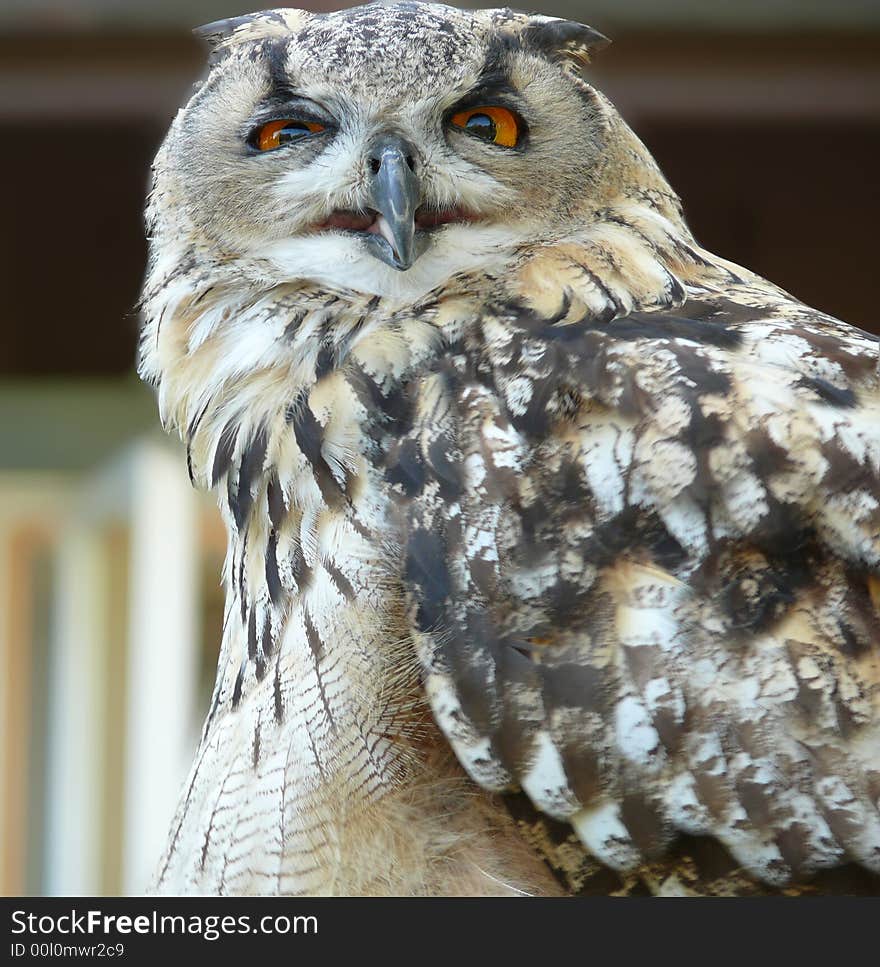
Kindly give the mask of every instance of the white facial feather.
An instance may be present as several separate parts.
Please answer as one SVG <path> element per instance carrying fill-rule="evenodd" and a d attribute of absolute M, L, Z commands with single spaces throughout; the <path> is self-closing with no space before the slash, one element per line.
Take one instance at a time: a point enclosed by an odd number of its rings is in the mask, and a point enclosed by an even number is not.
<path fill-rule="evenodd" d="M 489 272 L 500 270 L 510 258 L 523 237 L 514 227 L 461 224 L 446 226 L 436 232 L 429 249 L 409 270 L 402 272 L 380 262 L 367 251 L 361 238 L 338 232 L 328 231 L 255 246 L 248 254 L 251 258 L 268 263 L 270 274 L 280 282 L 302 279 L 314 282 L 336 292 L 354 291 L 406 302 L 417 301 L 458 273 L 482 270 Z"/>

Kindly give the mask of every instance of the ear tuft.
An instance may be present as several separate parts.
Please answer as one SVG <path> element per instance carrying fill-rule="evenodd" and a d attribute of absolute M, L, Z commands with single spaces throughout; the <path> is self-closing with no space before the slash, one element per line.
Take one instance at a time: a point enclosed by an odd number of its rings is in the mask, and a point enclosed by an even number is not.
<path fill-rule="evenodd" d="M 294 34 L 312 15 L 306 11 L 296 9 L 261 10 L 254 13 L 218 20 L 194 29 L 193 34 L 208 45 L 212 62 L 221 57 L 234 45 L 239 42 L 254 41 Z"/>
<path fill-rule="evenodd" d="M 572 21 L 535 15 L 530 17 L 521 34 L 522 39 L 525 44 L 553 60 L 574 60 L 580 66 L 584 66 L 592 62 L 594 55 L 611 43 L 610 39 L 592 27 Z"/>
<path fill-rule="evenodd" d="M 193 29 L 192 33 L 200 40 L 206 43 L 212 51 L 231 37 L 238 28 L 253 22 L 255 15 L 244 15 L 236 17 L 221 19 Z"/>

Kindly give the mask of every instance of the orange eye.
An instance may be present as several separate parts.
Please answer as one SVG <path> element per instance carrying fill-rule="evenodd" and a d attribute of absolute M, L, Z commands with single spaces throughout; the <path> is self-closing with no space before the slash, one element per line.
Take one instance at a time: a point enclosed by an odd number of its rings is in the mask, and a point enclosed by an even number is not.
<path fill-rule="evenodd" d="M 504 147 L 516 147 L 520 136 L 520 123 L 516 115 L 509 109 L 498 106 L 481 106 L 456 113 L 451 119 L 452 124 L 477 137 Z"/>
<path fill-rule="evenodd" d="M 263 125 L 257 130 L 253 139 L 254 146 L 260 151 L 270 151 L 290 143 L 307 138 L 324 131 L 325 125 L 311 121 L 292 119 L 283 119 L 269 122 Z"/>

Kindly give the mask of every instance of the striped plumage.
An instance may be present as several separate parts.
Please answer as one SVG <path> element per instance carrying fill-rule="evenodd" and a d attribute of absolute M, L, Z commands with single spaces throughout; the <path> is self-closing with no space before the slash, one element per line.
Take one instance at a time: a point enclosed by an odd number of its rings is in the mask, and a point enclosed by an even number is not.
<path fill-rule="evenodd" d="M 148 214 L 152 254 L 145 289 L 140 373 L 157 387 L 163 423 L 182 434 L 194 483 L 216 489 L 229 534 L 226 619 L 213 704 L 157 877 L 157 889 L 175 892 L 404 894 L 610 892 L 877 892 L 880 869 L 880 415 L 877 339 L 802 304 L 768 282 L 699 248 L 682 219 L 678 200 L 637 138 L 582 75 L 597 36 L 586 28 L 508 13 L 404 4 L 315 16 L 292 10 L 256 15 L 215 30 L 215 66 L 159 152 Z M 186 170 L 193 120 L 212 94 L 229 111 L 228 75 L 283 65 L 295 82 L 314 46 L 329 76 L 359 77 L 364 98 L 388 95 L 391 118 L 418 85 L 450 69 L 448 104 L 490 72 L 575 121 L 585 110 L 590 169 L 576 198 L 565 174 L 537 180 L 526 164 L 544 132 L 537 114 L 518 172 L 460 188 L 481 219 L 444 229 L 395 290 L 382 275 L 373 287 L 353 256 L 349 289 L 345 263 L 290 275 L 272 249 L 255 247 L 252 223 L 235 236 L 228 224 L 246 205 L 245 187 L 211 223 L 210 191 L 196 199 Z M 519 191 L 532 221 L 503 232 L 498 186 Z M 442 271 L 430 266 L 446 239 L 473 241 L 474 253 Z M 360 36 L 378 78 L 416 57 L 414 75 L 380 89 L 365 72 Z M 425 159 L 425 184 L 441 184 Z"/>

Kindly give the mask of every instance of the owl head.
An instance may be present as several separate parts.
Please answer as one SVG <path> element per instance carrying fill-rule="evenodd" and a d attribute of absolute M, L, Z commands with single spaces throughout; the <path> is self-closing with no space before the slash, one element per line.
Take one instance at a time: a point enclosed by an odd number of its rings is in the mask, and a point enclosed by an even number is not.
<path fill-rule="evenodd" d="M 566 21 L 499 10 L 466 11 L 442 5 L 405 2 L 391 5 L 375 4 L 324 14 L 275 9 L 212 24 L 198 31 L 212 47 L 208 74 L 175 120 L 155 165 L 152 238 L 185 238 L 202 260 L 209 255 L 228 278 L 273 285 L 305 280 L 336 291 L 415 299 L 460 272 L 500 270 L 523 246 L 557 241 L 582 228 L 591 210 L 607 205 L 627 182 L 627 171 L 638 168 L 642 188 L 653 162 L 610 105 L 584 78 L 584 68 L 606 39 L 591 28 Z"/>

